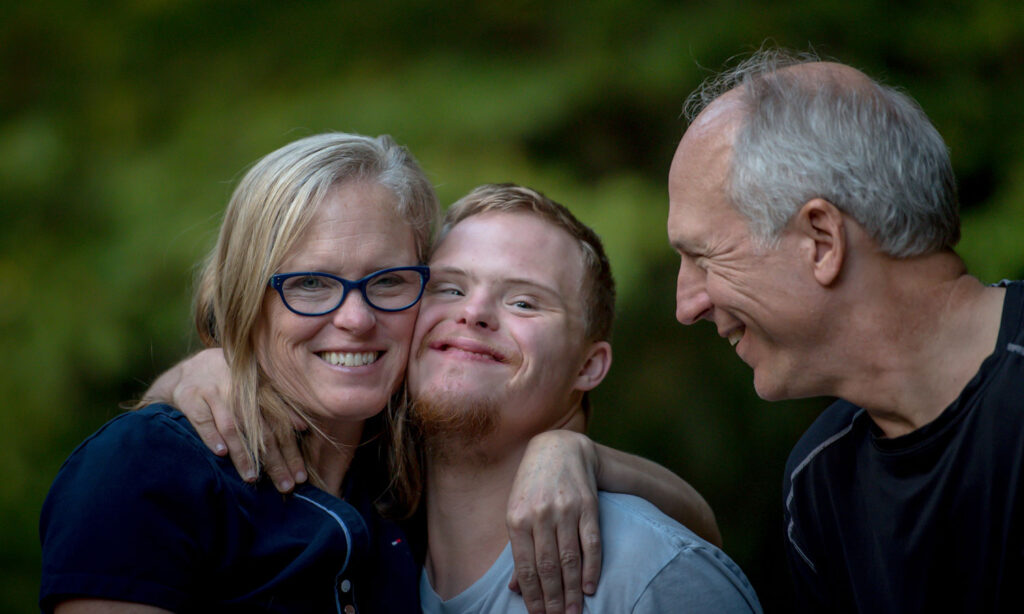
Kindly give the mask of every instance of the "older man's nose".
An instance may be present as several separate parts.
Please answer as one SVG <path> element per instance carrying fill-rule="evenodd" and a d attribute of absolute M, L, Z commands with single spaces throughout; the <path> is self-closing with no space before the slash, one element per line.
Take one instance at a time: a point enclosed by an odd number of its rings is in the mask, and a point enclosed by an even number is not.
<path fill-rule="evenodd" d="M 706 291 L 705 273 L 693 264 L 684 261 L 681 265 L 677 279 L 676 300 L 676 318 L 681 324 L 688 325 L 695 323 L 703 318 L 710 317 L 710 313 L 713 306 L 711 300 Z"/>

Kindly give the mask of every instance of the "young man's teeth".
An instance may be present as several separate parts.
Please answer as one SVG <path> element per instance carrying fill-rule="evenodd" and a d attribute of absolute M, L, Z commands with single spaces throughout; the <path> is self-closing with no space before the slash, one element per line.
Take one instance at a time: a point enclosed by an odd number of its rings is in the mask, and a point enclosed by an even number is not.
<path fill-rule="evenodd" d="M 728 336 L 728 340 L 731 346 L 736 346 L 742 338 L 743 334 L 743 329 L 738 329 L 731 332 Z"/>
<path fill-rule="evenodd" d="M 319 354 L 322 359 L 331 364 L 338 366 L 354 367 L 367 365 L 376 361 L 379 356 L 379 352 L 342 353 L 334 352 L 323 352 Z"/>

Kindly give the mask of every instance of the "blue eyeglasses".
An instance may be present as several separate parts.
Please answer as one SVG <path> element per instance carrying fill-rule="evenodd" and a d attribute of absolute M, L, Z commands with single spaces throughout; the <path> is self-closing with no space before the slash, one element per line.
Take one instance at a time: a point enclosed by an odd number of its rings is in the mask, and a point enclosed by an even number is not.
<path fill-rule="evenodd" d="M 382 269 L 355 281 L 351 281 L 330 274 L 317 272 L 300 272 L 275 274 L 270 277 L 268 285 L 277 291 L 286 307 L 295 314 L 306 316 L 316 316 L 328 314 L 339 308 L 352 290 L 359 289 L 367 304 L 380 311 L 395 312 L 409 309 L 419 301 L 430 275 L 428 266 L 409 266 Z"/>

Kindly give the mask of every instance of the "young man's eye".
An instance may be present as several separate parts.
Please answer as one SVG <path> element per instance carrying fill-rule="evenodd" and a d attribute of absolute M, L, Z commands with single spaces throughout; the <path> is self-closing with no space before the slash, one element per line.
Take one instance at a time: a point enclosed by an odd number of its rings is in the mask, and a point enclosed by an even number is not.
<path fill-rule="evenodd" d="M 428 291 L 432 294 L 441 295 L 462 296 L 463 294 L 460 288 L 451 284 L 443 283 L 436 284 L 428 284 Z"/>

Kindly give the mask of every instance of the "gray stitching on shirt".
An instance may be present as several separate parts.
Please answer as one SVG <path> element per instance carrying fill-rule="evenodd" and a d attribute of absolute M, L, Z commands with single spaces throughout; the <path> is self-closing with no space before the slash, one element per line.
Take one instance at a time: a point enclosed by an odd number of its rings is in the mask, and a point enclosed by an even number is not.
<path fill-rule="evenodd" d="M 344 563 L 341 571 L 344 572 L 348 565 L 353 546 L 352 537 L 346 524 L 334 511 L 306 496 L 296 493 L 295 497 L 306 501 L 321 509 L 335 520 L 341 528 L 348 543 L 348 546 Z"/>
<path fill-rule="evenodd" d="M 853 415 L 847 427 L 827 439 L 812 450 L 797 466 L 790 475 L 790 488 L 786 500 L 786 507 L 791 517 L 787 527 L 787 538 L 797 552 L 815 573 L 817 573 L 815 565 L 799 546 L 793 536 L 795 524 L 792 518 L 791 504 L 794 497 L 794 484 L 796 476 L 823 450 L 850 432 L 855 421 L 865 410 L 861 409 Z"/>

